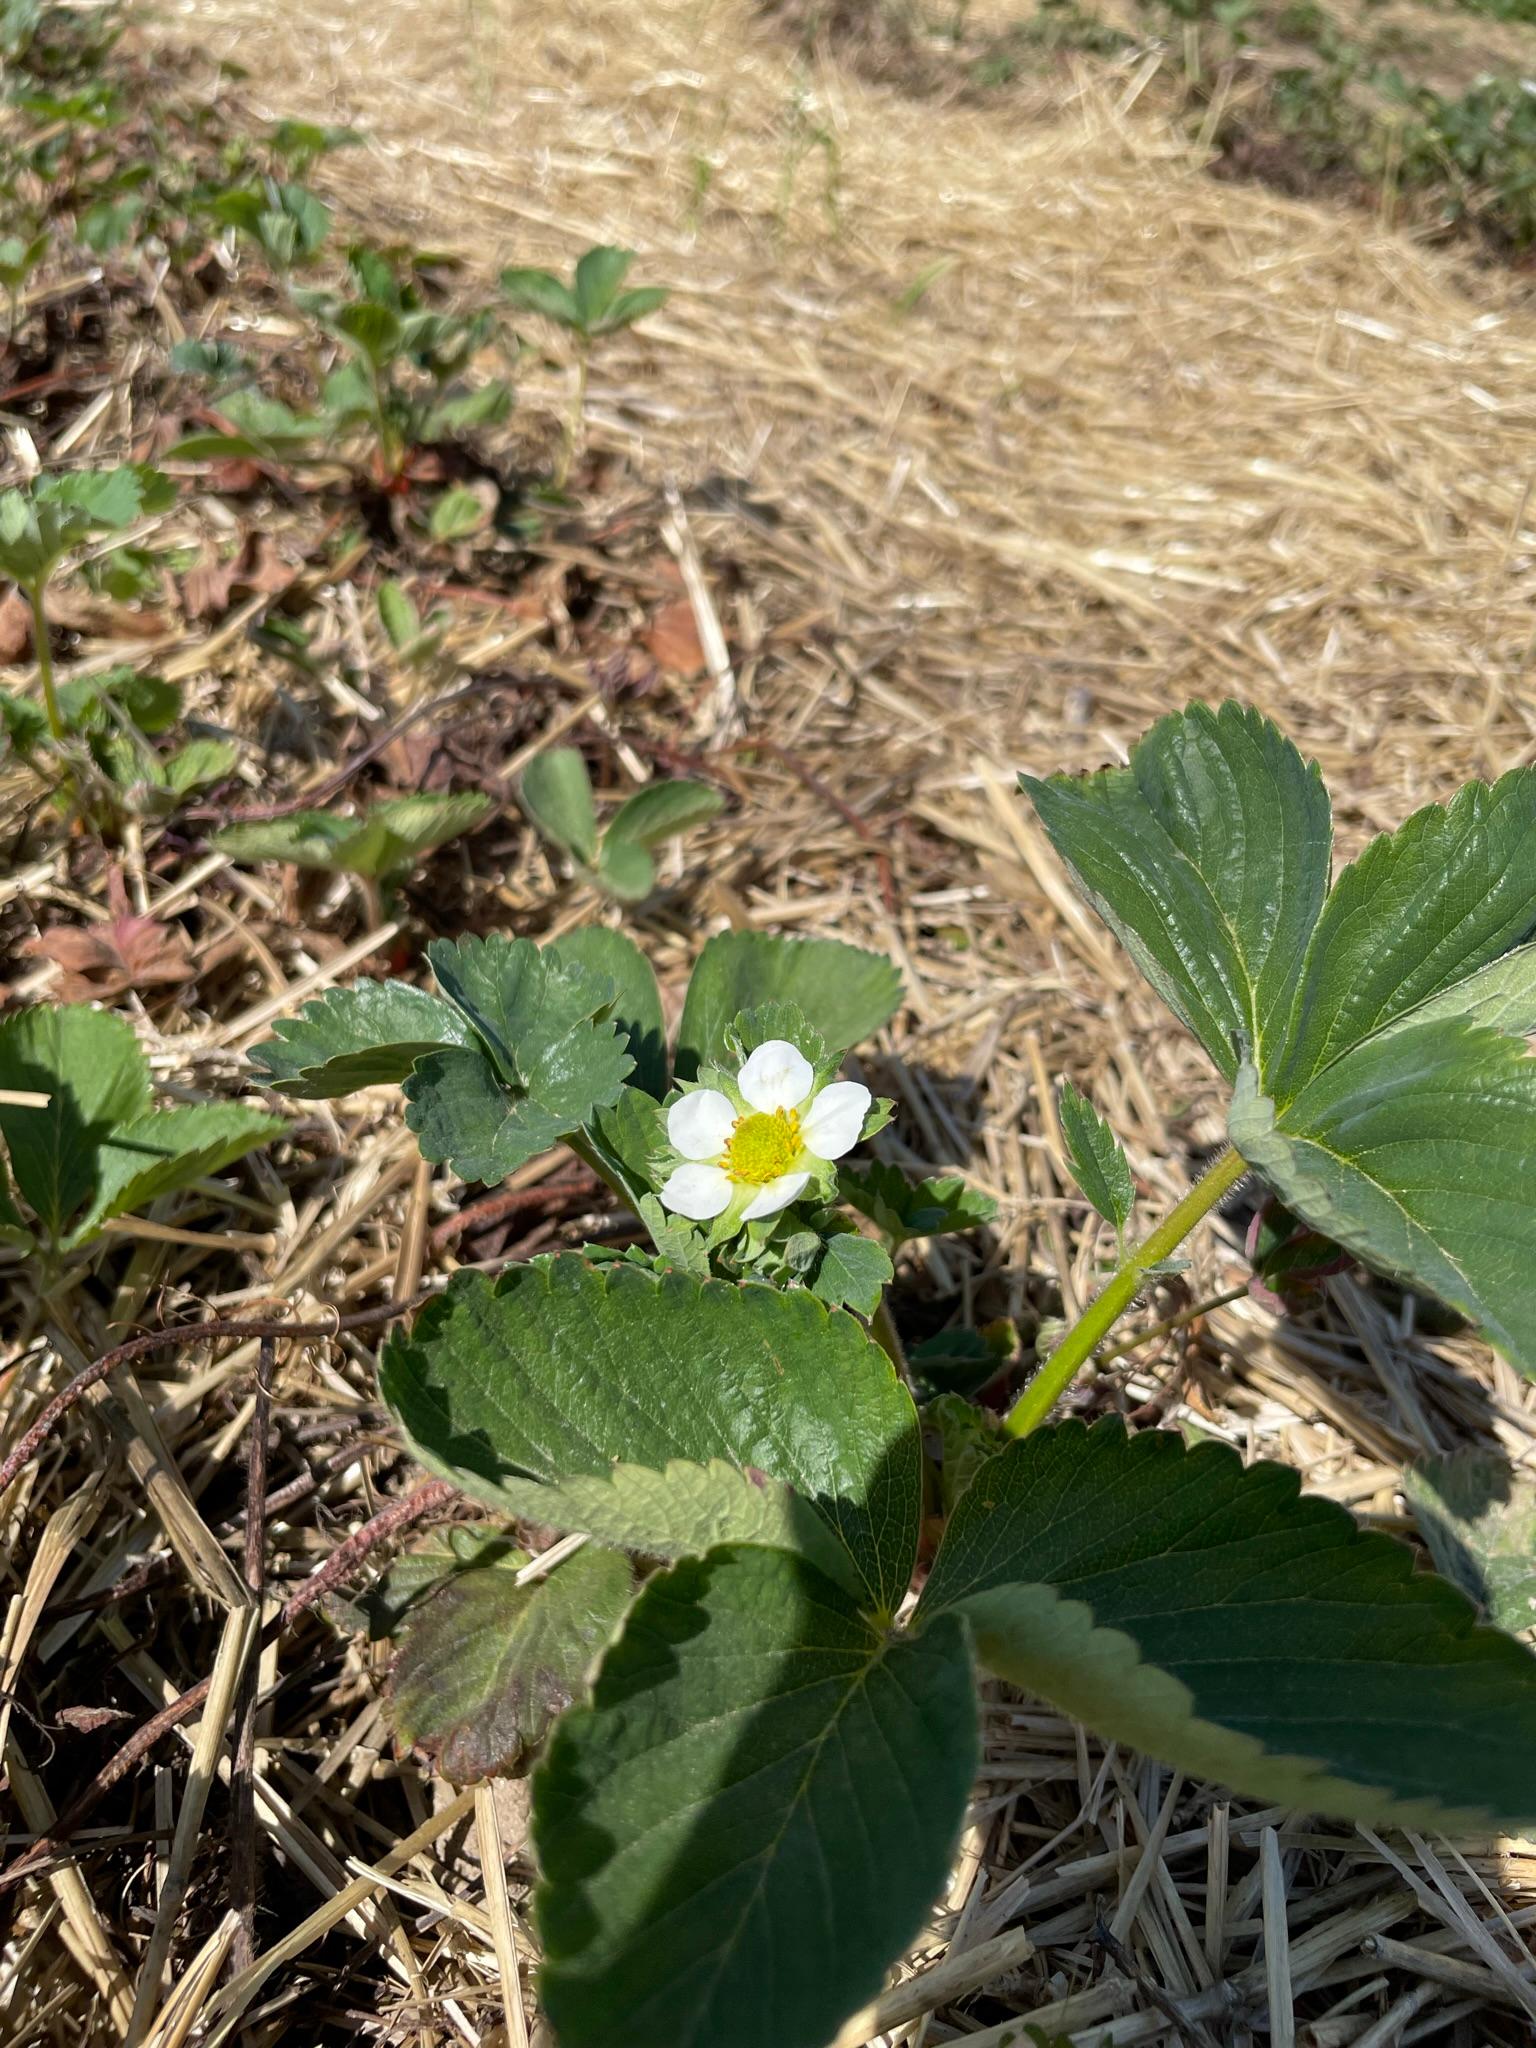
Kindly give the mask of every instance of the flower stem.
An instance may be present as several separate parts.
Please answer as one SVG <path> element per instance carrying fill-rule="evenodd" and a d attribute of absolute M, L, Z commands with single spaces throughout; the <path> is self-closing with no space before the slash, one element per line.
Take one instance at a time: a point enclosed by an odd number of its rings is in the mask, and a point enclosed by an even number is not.
<path fill-rule="evenodd" d="M 1116 1321 L 1136 1298 L 1148 1269 L 1166 1259 L 1205 1215 L 1240 1181 L 1249 1168 L 1239 1154 L 1229 1148 L 1210 1166 L 1195 1185 L 1151 1234 L 1131 1251 L 1019 1397 L 1005 1420 L 1010 1435 L 1025 1436 L 1042 1422 Z"/>
<path fill-rule="evenodd" d="M 62 741 L 66 735 L 56 689 L 47 619 L 44 603 L 44 584 L 40 581 L 26 588 L 32 615 L 35 656 L 51 735 L 55 741 Z"/>

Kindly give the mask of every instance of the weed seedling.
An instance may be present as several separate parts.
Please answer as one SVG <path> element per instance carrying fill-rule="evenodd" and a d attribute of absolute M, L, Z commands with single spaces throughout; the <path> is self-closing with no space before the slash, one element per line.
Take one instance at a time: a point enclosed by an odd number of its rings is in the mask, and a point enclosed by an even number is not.
<path fill-rule="evenodd" d="M 240 862 L 283 861 L 302 867 L 349 874 L 359 880 L 375 923 L 379 920 L 385 900 L 424 854 L 479 826 L 493 807 L 492 799 L 477 792 L 457 794 L 416 794 L 377 802 L 359 817 L 318 810 L 301 811 L 270 821 L 230 825 L 217 834 L 214 844 Z"/>
<path fill-rule="evenodd" d="M 579 751 L 557 746 L 538 754 L 523 775 L 521 795 L 524 808 L 542 837 L 568 856 L 579 875 L 622 903 L 642 902 L 656 886 L 653 854 L 657 847 L 720 814 L 725 799 L 713 786 L 690 780 L 664 780 L 651 783 L 622 802 L 600 834 L 591 781 Z"/>

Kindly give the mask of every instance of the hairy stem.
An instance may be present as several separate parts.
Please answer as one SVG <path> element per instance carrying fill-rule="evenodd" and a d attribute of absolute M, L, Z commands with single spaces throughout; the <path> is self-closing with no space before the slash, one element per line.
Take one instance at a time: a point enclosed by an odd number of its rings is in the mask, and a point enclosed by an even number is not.
<path fill-rule="evenodd" d="M 1024 1436 L 1040 1424 L 1115 1323 L 1137 1298 L 1147 1270 L 1169 1257 L 1192 1229 L 1245 1175 L 1248 1165 L 1234 1150 L 1224 1151 L 1164 1221 L 1130 1252 L 1016 1401 L 1005 1422 L 1010 1435 Z"/>
<path fill-rule="evenodd" d="M 62 741 L 66 735 L 55 683 L 48 624 L 44 602 L 44 583 L 40 581 L 25 588 L 32 614 L 35 656 L 51 735 L 55 741 Z"/>

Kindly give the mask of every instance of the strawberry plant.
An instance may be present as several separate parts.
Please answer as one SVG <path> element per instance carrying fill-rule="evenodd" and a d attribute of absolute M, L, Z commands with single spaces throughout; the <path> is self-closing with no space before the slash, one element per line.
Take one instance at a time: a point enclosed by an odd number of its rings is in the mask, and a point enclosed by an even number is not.
<path fill-rule="evenodd" d="M 538 754 L 522 776 L 522 804 L 540 835 L 568 857 L 578 875 L 624 904 L 643 901 L 655 887 L 654 849 L 719 814 L 725 801 L 715 787 L 691 780 L 661 780 L 648 785 L 621 803 L 600 833 L 591 783 L 582 755 L 574 748 L 556 747 Z"/>
<path fill-rule="evenodd" d="M 284 861 L 299 866 L 355 875 L 364 884 L 372 907 L 378 909 L 380 897 L 396 887 L 425 853 L 480 825 L 493 807 L 491 798 L 477 792 L 454 794 L 423 793 L 381 800 L 360 815 L 303 809 L 272 820 L 230 825 L 215 835 L 215 846 L 241 862 Z"/>
<path fill-rule="evenodd" d="M 634 260 L 635 251 L 601 244 L 588 249 L 577 261 L 569 285 L 549 270 L 532 267 L 509 267 L 500 274 L 503 292 L 515 309 L 537 313 L 571 334 L 577 355 L 576 379 L 555 480 L 557 487 L 563 486 L 581 429 L 592 348 L 599 339 L 623 330 L 663 305 L 670 293 L 663 287 L 624 288 L 624 280 Z"/>
<path fill-rule="evenodd" d="M 545 2007 L 564 2048 L 824 2045 L 915 1934 L 950 1865 L 978 1756 L 975 1665 L 1046 1698 L 1108 1737 L 1257 1798 L 1343 1816 L 1479 1832 L 1535 1819 L 1536 1659 L 1397 1543 L 1300 1491 L 1295 1473 L 1168 1433 L 1047 1420 L 1058 1395 L 1190 1229 L 1251 1171 L 1328 1243 L 1463 1310 L 1520 1368 L 1536 1374 L 1536 1074 L 1523 1037 L 1536 1021 L 1536 770 L 1423 810 L 1332 877 L 1329 803 L 1318 774 L 1271 724 L 1232 705 L 1165 719 L 1117 770 L 1026 783 L 1044 827 L 1085 891 L 1227 1080 L 1232 1146 L 1140 1242 L 1129 1241 L 1133 1184 L 1114 1136 L 1081 1097 L 1064 1105 L 1075 1170 L 1122 1240 L 1115 1271 L 997 1428 L 949 1394 L 929 1410 L 947 1459 L 937 1489 L 924 1482 L 924 1433 L 879 1315 L 888 1248 L 917 1231 L 981 1219 L 966 1191 L 845 1163 L 883 1112 L 861 1084 L 836 1078 L 842 1050 L 891 1014 L 899 989 L 888 963 L 839 945 L 729 934 L 700 954 L 669 1066 L 651 972 L 622 934 L 593 929 L 550 944 L 476 940 L 430 950 L 442 994 L 367 982 L 312 1003 L 255 1056 L 270 1080 L 300 1098 L 401 1079 L 423 1152 L 493 1181 L 560 1137 L 601 1170 L 647 1225 L 653 1250 L 559 1255 L 489 1277 L 463 1271 L 382 1354 L 381 1390 L 418 1459 L 500 1516 L 587 1534 L 586 1565 L 534 1578 L 493 1521 L 420 1569 L 395 1692 L 401 1727 L 462 1776 L 521 1766 L 568 1694 L 533 1779 Z M 911 1603 L 925 1494 L 945 1511 L 939 1551 Z M 839 1194 L 883 1230 L 842 1264 Z"/>
<path fill-rule="evenodd" d="M 0 1021 L 0 1132 L 9 1161 L 9 1178 L 0 1173 L 0 1240 L 40 1259 L 46 1274 L 99 1236 L 108 1223 L 220 1170 L 286 1128 L 280 1118 L 238 1103 L 154 1107 L 147 1060 L 129 1023 L 85 1004 L 29 1007 Z"/>
<path fill-rule="evenodd" d="M 232 742 L 207 736 L 187 739 L 164 754 L 150 742 L 173 729 L 180 715 L 183 694 L 177 685 L 128 667 L 115 667 L 59 685 L 55 699 L 62 732 L 51 734 L 44 710 L 27 698 L 0 693 L 0 722 L 12 749 L 45 781 L 55 781 L 54 766 L 62 770 L 56 787 L 102 827 L 127 818 L 165 815 L 197 790 L 224 779 L 234 767 L 238 751 Z"/>

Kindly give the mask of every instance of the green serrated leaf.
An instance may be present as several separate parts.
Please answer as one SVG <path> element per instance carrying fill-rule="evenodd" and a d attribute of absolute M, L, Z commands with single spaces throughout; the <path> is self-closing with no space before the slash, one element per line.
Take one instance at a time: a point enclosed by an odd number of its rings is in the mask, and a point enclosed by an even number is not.
<path fill-rule="evenodd" d="M 128 1122 L 113 1125 L 98 1149 L 95 1191 L 89 1205 L 67 1241 L 71 1249 L 89 1241 L 111 1218 L 140 1212 L 149 1202 L 217 1172 L 286 1130 L 285 1120 L 236 1104 L 219 1103 L 152 1110 Z"/>
<path fill-rule="evenodd" d="M 655 1178 L 652 1163 L 666 1147 L 663 1115 L 656 1099 L 638 1087 L 625 1086 L 615 1103 L 599 1108 L 584 1126 L 585 1142 L 591 1146 L 600 1167 L 638 1211 L 651 1192 Z"/>
<path fill-rule="evenodd" d="M 371 807 L 365 821 L 365 832 L 344 847 L 346 861 L 353 871 L 385 879 L 401 876 L 426 853 L 479 826 L 495 807 L 492 798 L 480 792 L 422 793 L 378 802 Z"/>
<path fill-rule="evenodd" d="M 526 1480 L 551 1486 L 580 1477 L 606 1476 L 615 1461 L 661 1470 L 674 1461 L 703 1464 L 719 1459 L 782 1483 L 810 1501 L 852 1557 L 872 1602 L 892 1612 L 907 1587 L 916 1547 L 920 1458 L 915 1412 L 886 1355 L 851 1316 L 828 1311 L 806 1294 L 589 1264 L 569 1254 L 544 1265 L 511 1270 L 495 1283 L 465 1272 L 423 1310 L 411 1333 L 393 1335 L 380 1363 L 383 1395 L 424 1462 L 480 1497 L 527 1514 Z"/>
<path fill-rule="evenodd" d="M 390 1682 L 390 1711 L 400 1740 L 433 1756 L 444 1778 L 460 1784 L 514 1771 L 541 1742 L 553 1720 L 588 1693 L 588 1674 L 617 1629 L 631 1598 L 632 1574 L 626 1561 L 612 1551 L 586 1545 L 542 1579 L 518 1586 L 519 1552 L 453 1571 L 435 1592 L 414 1604 L 404 1624 Z"/>
<path fill-rule="evenodd" d="M 514 1093 L 479 1046 L 472 1049 L 434 1051 L 421 1056 L 405 1084 L 407 1125 L 416 1135 L 424 1159 L 447 1164 L 466 1181 L 495 1185 L 531 1159 L 548 1150 L 585 1119 L 566 1120 L 554 1115 L 526 1094 Z"/>
<path fill-rule="evenodd" d="M 1338 878 L 1314 930 L 1289 1021 L 1286 1055 L 1275 1068 L 1260 1065 L 1269 1091 L 1283 1105 L 1311 1078 L 1369 1035 L 1488 966 L 1536 929 L 1536 767 L 1506 774 L 1495 786 L 1468 784 L 1445 806 L 1427 805 L 1394 833 L 1381 835 Z"/>
<path fill-rule="evenodd" d="M 1132 1438 L 1113 1420 L 1040 1429 L 986 1462 L 955 1510 L 920 1603 L 918 1618 L 966 1615 L 985 1664 L 1108 1736 L 1250 1796 L 1336 1815 L 1475 1832 L 1536 1816 L 1536 1660 L 1506 1635 L 1476 1625 L 1472 1608 L 1452 1586 L 1414 1569 L 1411 1552 L 1388 1537 L 1362 1532 L 1340 1507 L 1300 1495 L 1297 1474 L 1274 1464 L 1246 1468 L 1226 1446 L 1185 1447 L 1176 1434 L 1153 1431 Z"/>
<path fill-rule="evenodd" d="M 901 999 L 901 976 L 887 957 L 827 939 L 784 939 L 754 932 L 731 932 L 711 938 L 702 949 L 689 984 L 679 1031 L 674 1073 L 679 1081 L 695 1080 L 700 1065 L 718 1063 L 726 1049 L 726 1034 L 739 1013 L 773 1001 L 794 1002 L 831 1053 L 839 1055 L 880 1029 L 893 1015 Z"/>
<path fill-rule="evenodd" d="M 1282 1110 L 1261 1091 L 1251 1067 L 1240 1071 L 1228 1118 L 1233 1144 L 1299 1217 L 1376 1269 L 1436 1295 L 1481 1325 L 1493 1343 L 1526 1373 L 1536 1376 L 1536 1187 L 1530 1168 L 1536 1153 L 1536 1067 L 1523 1041 L 1451 1016 L 1382 1031 L 1317 1074 Z"/>
<path fill-rule="evenodd" d="M 1404 1025 L 1417 1025 L 1442 1017 L 1454 1017 L 1523 1037 L 1536 1031 L 1536 945 L 1523 945 L 1421 1003 L 1399 1021 Z"/>
<path fill-rule="evenodd" d="M 101 1151 L 115 1125 L 128 1124 L 150 1109 L 149 1069 L 133 1029 L 125 1020 L 82 1004 L 25 1009 L 0 1022 L 0 1089 L 45 1093 L 51 1098 L 46 1109 L 0 1103 L 0 1121 L 16 1185 L 51 1241 L 63 1241 L 68 1225 L 95 1190 Z"/>
<path fill-rule="evenodd" d="M 812 1567 L 783 1553 L 747 1547 L 680 1564 L 650 1582 L 601 1668 L 590 1706 L 563 1719 L 535 1783 L 535 1840 L 544 1877 L 536 1906 L 545 1955 L 541 2000 L 567 2048 L 823 2048 L 848 2013 L 879 1991 L 886 1966 L 916 1932 L 949 1867 L 977 1756 L 974 1683 L 960 1625 L 915 1640 L 888 1637 Z"/>
<path fill-rule="evenodd" d="M 891 1260 L 883 1246 L 852 1231 L 842 1229 L 827 1237 L 806 1284 L 818 1299 L 834 1307 L 849 1306 L 866 1317 L 874 1316 L 885 1286 L 895 1276 Z"/>
<path fill-rule="evenodd" d="M 1060 1120 L 1072 1170 L 1082 1192 L 1099 1215 L 1112 1224 L 1118 1234 L 1124 1232 L 1135 1202 L 1134 1184 L 1126 1155 L 1110 1128 L 1070 1080 L 1063 1086 L 1059 1106 Z"/>
<path fill-rule="evenodd" d="M 631 1085 L 658 1099 L 667 1093 L 668 1072 L 663 1011 L 655 973 L 643 952 L 625 933 L 597 925 L 587 925 L 565 934 L 545 947 L 546 952 L 611 982 L 615 991 L 609 1012 L 628 1039 L 628 1051 L 636 1063 Z"/>
<path fill-rule="evenodd" d="M 521 800 L 537 830 L 548 839 L 589 866 L 597 857 L 598 833 L 590 779 L 581 753 L 572 747 L 546 748 L 529 763 L 521 782 Z"/>
<path fill-rule="evenodd" d="M 616 841 L 627 841 L 650 850 L 717 816 L 724 807 L 724 795 L 712 785 L 699 782 L 681 780 L 652 783 L 625 800 L 609 820 L 604 849 Z"/>
<path fill-rule="evenodd" d="M 232 742 L 208 739 L 190 741 L 170 755 L 163 763 L 163 784 L 178 798 L 225 779 L 238 762 L 238 747 Z"/>
<path fill-rule="evenodd" d="M 590 972 L 573 958 L 563 959 L 525 939 L 510 940 L 498 935 L 486 938 L 470 937 L 454 942 L 435 940 L 427 947 L 429 963 L 448 997 L 468 1016 L 507 1081 L 535 1092 L 534 1075 L 568 1039 L 577 1041 L 567 1056 L 553 1058 L 556 1078 L 579 1066 L 579 1043 L 585 1034 L 605 1030 L 612 1040 L 616 1026 L 594 1027 L 593 1022 L 614 999 L 614 985 L 605 977 Z"/>
<path fill-rule="evenodd" d="M 360 821 L 313 810 L 263 822 L 233 824 L 220 829 L 214 836 L 213 845 L 234 860 L 250 863 L 285 861 L 298 866 L 327 870 L 344 868 L 343 853 L 360 835 Z"/>
<path fill-rule="evenodd" d="M 938 1461 L 941 1509 L 947 1520 L 984 1463 L 1007 1447 L 1009 1441 L 997 1416 L 955 1392 L 945 1392 L 930 1400 L 921 1412 L 925 1442 Z"/>
<path fill-rule="evenodd" d="M 1513 1632 L 1536 1630 L 1536 1485 L 1498 1452 L 1464 1449 L 1451 1454 L 1424 1459 L 1404 1472 L 1404 1489 L 1438 1569 L 1472 1599 L 1495 1624 Z"/>
<path fill-rule="evenodd" d="M 1021 779 L 1050 838 L 1088 897 L 1166 1002 L 1194 1033 L 1229 1081 L 1245 1056 L 1265 1070 L 1282 1047 L 1305 950 L 1329 887 L 1332 813 L 1319 773 L 1270 722 L 1230 701 L 1216 713 L 1199 704 L 1160 721 L 1133 749 L 1130 765 L 1082 778 Z"/>
<path fill-rule="evenodd" d="M 422 1055 L 450 1046 L 474 1047 L 477 1042 L 471 1025 L 452 1005 L 406 983 L 363 980 L 305 1004 L 297 1017 L 276 1023 L 273 1037 L 250 1052 L 251 1063 L 268 1083 L 298 1100 L 340 1097 L 361 1088 L 404 1080 Z"/>
<path fill-rule="evenodd" d="M 841 1199 L 876 1223 L 885 1234 L 898 1244 L 912 1239 L 979 1228 L 995 1218 L 998 1204 L 991 1198 L 969 1187 L 961 1176 L 948 1176 L 912 1181 L 898 1168 L 881 1161 L 839 1169 L 838 1189 Z"/>

